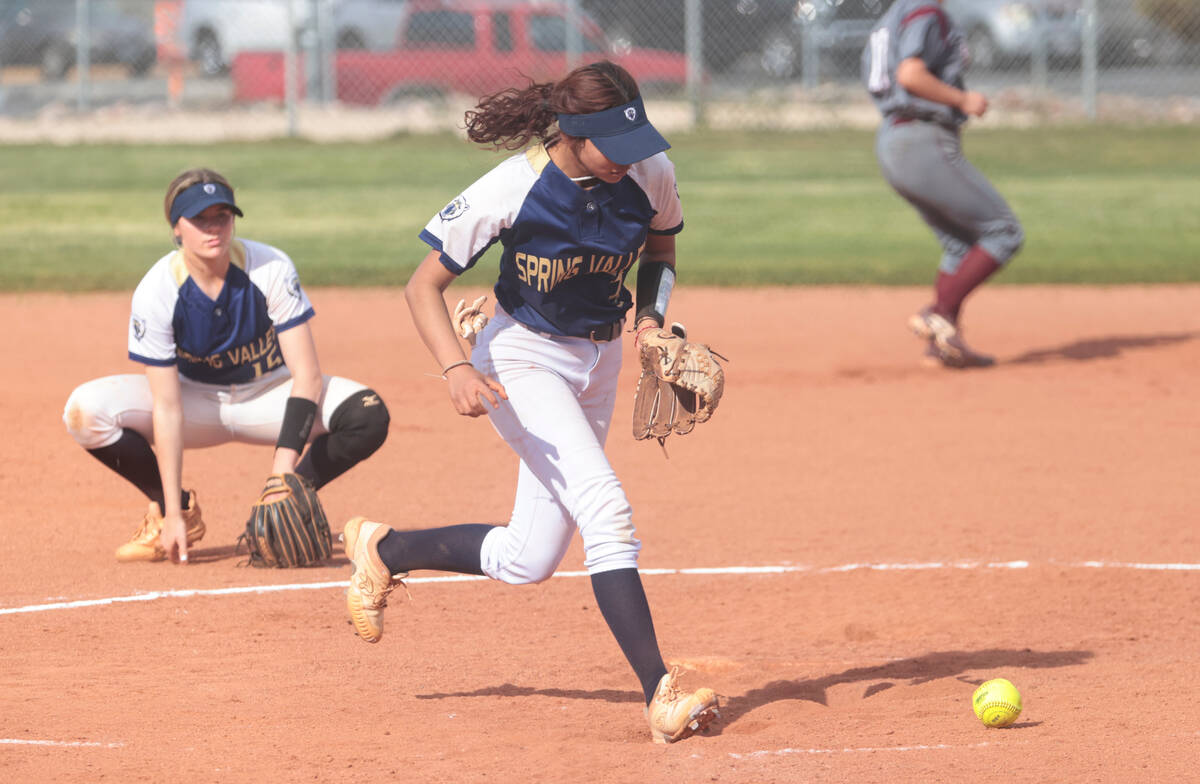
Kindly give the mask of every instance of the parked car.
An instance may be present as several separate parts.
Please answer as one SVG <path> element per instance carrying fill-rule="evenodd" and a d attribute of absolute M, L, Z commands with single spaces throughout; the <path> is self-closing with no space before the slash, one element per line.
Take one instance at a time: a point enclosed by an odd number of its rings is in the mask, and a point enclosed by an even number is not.
<path fill-rule="evenodd" d="M 797 4 L 796 0 L 702 0 L 702 46 L 704 68 L 717 72 L 728 70 L 749 55 L 757 55 L 770 35 L 781 27 L 788 25 Z M 680 52 L 686 52 L 685 0 L 580 0 L 580 6 L 604 29 L 615 53 L 620 53 L 633 46 Z"/>
<path fill-rule="evenodd" d="M 415 98 L 437 98 L 456 93 L 478 96 L 521 84 L 525 78 L 544 81 L 560 78 L 567 70 L 568 28 L 564 3 L 535 0 L 412 0 L 399 32 L 396 49 L 385 52 L 338 50 L 334 62 L 337 100 L 347 103 L 372 105 L 400 103 Z M 610 56 L 629 70 L 646 93 L 685 85 L 688 70 L 685 56 L 675 52 L 634 48 L 615 56 L 602 30 L 588 16 L 580 16 L 579 38 L 583 61 Z M 284 58 L 279 52 L 242 52 L 234 58 L 232 69 L 235 101 L 281 101 L 284 94 Z"/>
<path fill-rule="evenodd" d="M 406 12 L 408 0 L 185 0 L 181 26 L 181 39 L 190 57 L 205 75 L 223 74 L 240 51 L 283 51 L 287 46 L 289 2 L 293 36 L 298 50 L 315 49 L 323 32 L 335 48 L 382 50 L 394 47 L 397 30 Z M 328 18 L 333 30 L 318 30 L 322 18 Z M 313 13 L 315 9 L 327 11 L 328 17 Z"/>
<path fill-rule="evenodd" d="M 229 63 L 238 52 L 244 50 L 283 50 L 287 44 L 287 36 L 291 35 L 297 39 L 307 21 L 311 6 L 310 0 L 184 0 L 183 12 L 179 35 L 188 57 L 196 63 L 200 71 L 207 75 L 217 75 L 226 71 Z M 288 30 L 289 10 L 293 29 Z"/>
<path fill-rule="evenodd" d="M 966 32 L 972 67 L 984 70 L 1007 68 L 1028 62 L 1035 52 L 1039 30 L 1049 60 L 1053 62 L 1077 62 L 1082 48 L 1082 17 L 1080 0 L 944 0 L 944 7 L 949 14 Z"/>
<path fill-rule="evenodd" d="M 795 4 L 795 11 L 787 24 L 776 27 L 764 41 L 759 60 L 763 71 L 774 78 L 789 78 L 799 75 L 807 68 L 815 68 L 819 72 L 830 71 L 856 73 L 861 52 L 875 23 L 893 0 L 801 0 Z M 816 78 L 817 74 L 808 73 L 809 77 Z"/>
<path fill-rule="evenodd" d="M 1097 53 L 1100 64 L 1105 66 L 1168 65 L 1181 63 L 1200 55 L 1200 45 L 1190 44 L 1175 31 L 1145 15 L 1142 4 L 1134 0 L 1097 0 Z"/>
<path fill-rule="evenodd" d="M 37 65 L 46 79 L 61 80 L 76 63 L 79 31 L 76 0 L 0 0 L 0 65 Z M 151 20 L 127 14 L 114 0 L 92 0 L 88 5 L 89 17 L 86 21 L 89 61 L 94 64 L 118 64 L 126 66 L 132 75 L 143 75 L 156 63 L 156 49 Z"/>
<path fill-rule="evenodd" d="M 398 31 L 407 11 L 408 0 L 339 0 L 334 9 L 336 47 L 340 49 L 364 49 L 380 51 L 395 47 Z"/>

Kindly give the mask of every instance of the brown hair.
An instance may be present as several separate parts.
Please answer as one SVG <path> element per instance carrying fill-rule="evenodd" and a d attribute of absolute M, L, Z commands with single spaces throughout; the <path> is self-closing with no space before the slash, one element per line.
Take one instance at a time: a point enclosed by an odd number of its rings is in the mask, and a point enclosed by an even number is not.
<path fill-rule="evenodd" d="M 641 95 L 636 81 L 624 68 L 610 61 L 603 60 L 576 68 L 556 83 L 534 83 L 531 79 L 525 88 L 509 88 L 481 98 L 475 108 L 465 114 L 467 136 L 473 142 L 510 150 L 521 149 L 535 139 L 551 143 L 560 136 L 556 126 L 557 114 L 590 114 L 627 103 Z"/>
<path fill-rule="evenodd" d="M 233 192 L 233 187 L 224 176 L 213 170 L 206 168 L 193 168 L 185 171 L 178 175 L 169 185 L 164 200 L 164 214 L 169 224 L 172 205 L 177 196 L 185 189 L 198 183 L 213 183 L 223 185 Z"/>

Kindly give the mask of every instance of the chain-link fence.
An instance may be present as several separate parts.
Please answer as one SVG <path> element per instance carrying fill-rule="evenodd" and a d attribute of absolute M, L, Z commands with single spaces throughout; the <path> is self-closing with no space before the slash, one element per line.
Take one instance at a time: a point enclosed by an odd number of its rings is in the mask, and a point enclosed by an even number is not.
<path fill-rule="evenodd" d="M 638 78 L 657 118 L 666 125 L 781 128 L 821 124 L 869 124 L 875 119 L 858 79 L 860 53 L 871 26 L 892 0 L 0 0 L 0 120 L 35 125 L 131 116 L 145 129 L 154 121 L 184 118 L 189 125 L 237 126 L 234 135 L 314 134 L 316 124 L 345 121 L 350 128 L 383 132 L 453 128 L 475 98 L 528 77 L 549 81 L 577 63 L 606 56 L 621 62 Z M 992 97 L 995 109 L 1035 122 L 1067 118 L 1200 120 L 1200 0 L 944 0 L 944 8 L 966 33 L 972 60 L 969 83 Z"/>

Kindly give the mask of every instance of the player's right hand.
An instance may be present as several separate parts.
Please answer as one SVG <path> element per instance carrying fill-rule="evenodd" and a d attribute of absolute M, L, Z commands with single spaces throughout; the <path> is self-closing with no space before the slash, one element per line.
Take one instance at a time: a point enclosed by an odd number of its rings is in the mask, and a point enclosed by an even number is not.
<path fill-rule="evenodd" d="M 971 116 L 982 117 L 987 110 L 989 104 L 986 96 L 981 93 L 974 91 L 966 91 L 960 109 L 965 114 Z"/>
<path fill-rule="evenodd" d="M 471 365 L 460 365 L 447 371 L 446 377 L 449 384 L 451 401 L 459 415 L 477 417 L 487 413 L 486 405 L 490 405 L 493 409 L 498 408 L 500 399 L 508 400 L 505 388 L 495 379 L 485 376 Z"/>
<path fill-rule="evenodd" d="M 486 295 L 481 295 L 469 307 L 464 299 L 460 299 L 451 315 L 451 323 L 455 328 L 458 335 L 465 339 L 474 347 L 476 337 L 488 322 L 488 317 L 482 312 L 482 308 L 487 299 Z"/>
<path fill-rule="evenodd" d="M 171 562 L 176 564 L 187 563 L 188 558 L 187 547 L 186 526 L 181 514 L 165 516 L 160 537 L 160 544 Z"/>

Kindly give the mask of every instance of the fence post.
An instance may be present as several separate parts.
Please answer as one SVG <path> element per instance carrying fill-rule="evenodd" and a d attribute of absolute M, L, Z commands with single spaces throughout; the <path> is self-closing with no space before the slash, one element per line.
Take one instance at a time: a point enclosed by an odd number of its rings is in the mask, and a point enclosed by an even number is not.
<path fill-rule="evenodd" d="M 818 86 L 821 54 L 817 28 L 823 18 L 818 12 L 809 24 L 805 25 L 802 38 L 801 64 L 802 72 L 802 85 L 805 90 L 813 90 Z"/>
<path fill-rule="evenodd" d="M 321 42 L 319 25 L 320 21 L 320 0 L 306 0 L 303 30 L 299 31 L 292 25 L 290 34 L 295 37 L 298 32 L 300 38 L 298 50 L 303 56 L 304 80 L 304 102 L 320 102 L 322 95 L 321 75 L 322 71 Z"/>
<path fill-rule="evenodd" d="M 565 8 L 566 38 L 565 42 L 566 50 L 566 66 L 568 71 L 572 70 L 580 64 L 582 52 L 582 38 L 579 0 L 567 0 Z"/>
<path fill-rule="evenodd" d="M 81 112 L 88 111 L 90 100 L 90 32 L 91 25 L 90 0 L 76 0 L 76 74 L 78 90 L 77 97 L 77 109 Z"/>
<path fill-rule="evenodd" d="M 286 13 L 287 33 L 285 37 L 284 60 L 284 100 L 286 116 L 286 132 L 288 137 L 295 137 L 297 133 L 297 103 L 298 99 L 297 78 L 297 52 L 295 36 L 295 19 L 294 6 L 292 0 L 286 0 Z"/>
<path fill-rule="evenodd" d="M 1083 0 L 1083 17 L 1081 61 L 1082 95 L 1086 115 L 1091 121 L 1095 121 L 1097 116 L 1098 23 L 1098 16 L 1096 0 Z"/>
<path fill-rule="evenodd" d="M 1036 91 L 1040 93 L 1045 93 L 1049 87 L 1048 72 L 1048 56 L 1047 27 L 1049 23 L 1048 10 L 1039 8 L 1035 13 L 1035 19 L 1031 58 L 1031 80 Z"/>
<path fill-rule="evenodd" d="M 336 101 L 336 67 L 335 60 L 337 51 L 336 26 L 333 17 L 333 7 L 332 0 L 321 0 L 319 7 L 320 12 L 317 17 L 317 38 L 320 55 L 321 70 L 320 77 L 322 102 L 327 106 Z"/>
<path fill-rule="evenodd" d="M 693 130 L 706 127 L 706 110 L 703 85 L 704 77 L 703 24 L 703 2 L 712 0 L 685 0 L 685 47 L 687 62 L 686 89 L 692 117 L 691 123 Z"/>

